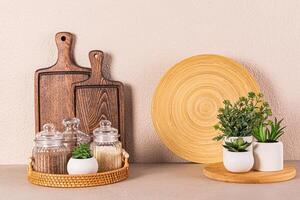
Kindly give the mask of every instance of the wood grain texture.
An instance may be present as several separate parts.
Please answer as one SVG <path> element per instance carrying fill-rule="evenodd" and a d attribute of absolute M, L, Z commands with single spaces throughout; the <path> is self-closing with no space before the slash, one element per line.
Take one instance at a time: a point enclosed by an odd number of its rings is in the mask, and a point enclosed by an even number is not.
<path fill-rule="evenodd" d="M 88 79 L 90 75 L 90 69 L 78 66 L 74 63 L 72 54 L 72 50 L 73 34 L 65 32 L 61 32 L 56 34 L 55 39 L 57 45 L 58 51 L 58 57 L 57 61 L 53 66 L 46 68 L 38 69 L 35 73 L 35 128 L 36 132 L 40 131 L 43 124 L 52 122 L 58 130 L 63 131 L 62 119 L 67 118 L 74 117 L 72 84 L 76 82 L 82 81 Z"/>
<path fill-rule="evenodd" d="M 74 98 L 74 104 L 75 116 L 81 120 L 81 129 L 85 132 L 91 134 L 93 130 L 99 126 L 99 122 L 104 119 L 108 120 L 112 122 L 112 126 L 118 129 L 120 136 L 120 140 L 125 148 L 126 147 L 125 136 L 124 108 L 124 87 L 122 83 L 117 81 L 113 81 L 108 79 L 104 77 L 102 71 L 102 67 L 103 59 L 104 55 L 102 51 L 94 50 L 89 53 L 89 56 L 92 70 L 91 77 L 87 80 L 79 83 L 73 84 Z"/>
<path fill-rule="evenodd" d="M 198 55 L 184 60 L 178 63 L 169 70 L 162 78 L 156 89 L 152 102 L 152 120 L 156 131 L 166 146 L 174 153 L 182 158 L 193 162 L 202 163 L 213 163 L 222 161 L 222 147 L 220 142 L 211 140 L 219 133 L 213 127 L 218 121 L 217 116 L 219 107 L 223 107 L 223 101 L 227 99 L 235 102 L 240 96 L 245 96 L 249 91 L 259 92 L 259 87 L 255 80 L 247 70 L 240 64 L 231 59 L 217 55 Z"/>
<path fill-rule="evenodd" d="M 223 163 L 219 163 L 209 164 L 203 168 L 203 174 L 207 177 L 211 179 L 220 181 L 236 183 L 270 183 L 286 181 L 292 179 L 296 176 L 296 171 L 295 167 L 288 165 L 284 165 L 284 169 L 280 171 L 272 172 L 268 172 L 252 171 L 245 173 L 232 173 L 226 170 L 224 167 Z"/>

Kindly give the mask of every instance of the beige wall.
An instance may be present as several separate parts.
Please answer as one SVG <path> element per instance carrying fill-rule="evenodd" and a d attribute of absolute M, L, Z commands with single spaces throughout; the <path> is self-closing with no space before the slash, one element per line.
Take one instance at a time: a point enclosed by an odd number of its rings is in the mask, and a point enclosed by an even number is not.
<path fill-rule="evenodd" d="M 118 1 L 109 0 L 71 1 L 52 0 L 48 1 L 36 1 L 30 0 L 24 1 L 0 0 L 0 89 L 1 93 L 0 100 L 0 164 L 25 163 L 30 155 L 34 131 L 33 92 L 33 75 L 36 68 L 49 66 L 55 62 L 56 56 L 56 49 L 54 41 L 54 34 L 59 31 L 69 31 L 75 33 L 77 37 L 75 52 L 76 61 L 82 66 L 89 66 L 87 54 L 90 49 L 101 49 L 112 57 L 111 72 L 113 79 L 123 81 L 127 86 L 127 93 L 132 96 L 127 106 L 127 110 L 133 121 L 133 126 L 128 125 L 130 152 L 135 161 L 139 162 L 170 161 L 181 161 L 168 151 L 160 141 L 151 124 L 150 111 L 151 98 L 157 82 L 167 69 L 178 61 L 196 54 L 209 53 L 221 54 L 232 58 L 244 64 L 253 73 L 274 109 L 275 113 L 285 118 L 288 126 L 287 133 L 283 138 L 285 145 L 285 159 L 300 159 L 300 83 L 300 1 L 296 0 L 285 1 L 265 0 L 231 0 L 225 1 L 219 0 L 160 0 L 142 1 L 138 0 Z"/>

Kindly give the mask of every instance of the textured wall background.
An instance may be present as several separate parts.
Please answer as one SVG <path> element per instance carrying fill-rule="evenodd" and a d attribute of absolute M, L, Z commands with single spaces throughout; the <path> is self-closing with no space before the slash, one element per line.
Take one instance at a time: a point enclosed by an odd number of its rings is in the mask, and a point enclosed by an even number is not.
<path fill-rule="evenodd" d="M 85 1 L 81 0 L 65 1 L 54 0 L 48 1 L 26 1 L 0 0 L 0 7 L 0 111 L 0 164 L 26 163 L 31 151 L 34 128 L 33 95 L 33 75 L 36 68 L 50 66 L 55 62 L 57 53 L 54 38 L 55 32 L 68 31 L 76 34 L 75 59 L 81 66 L 89 66 L 88 55 L 89 50 L 100 49 L 107 53 L 111 68 L 112 78 L 126 83 L 127 92 L 128 134 L 131 157 L 137 162 L 168 162 L 181 160 L 167 150 L 156 135 L 151 123 L 150 112 L 151 97 L 160 78 L 168 68 L 183 59 L 193 55 L 207 53 L 221 54 L 232 58 L 244 64 L 254 75 L 277 115 L 286 119 L 287 133 L 283 138 L 285 146 L 285 159 L 300 159 L 300 105 L 300 36 L 300 1 L 296 0 L 285 1 L 263 0 L 242 1 L 238 0 L 223 1 L 203 0 L 156 0 L 148 1 L 130 0 L 126 1 L 96 0 Z"/>

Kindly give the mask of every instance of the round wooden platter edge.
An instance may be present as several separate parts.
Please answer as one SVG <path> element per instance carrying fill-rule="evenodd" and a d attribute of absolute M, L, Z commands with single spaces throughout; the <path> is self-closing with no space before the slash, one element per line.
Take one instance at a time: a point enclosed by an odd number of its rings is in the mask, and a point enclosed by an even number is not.
<path fill-rule="evenodd" d="M 232 183 L 243 183 L 254 184 L 273 183 L 287 181 L 293 179 L 296 175 L 296 170 L 294 166 L 289 165 L 285 164 L 284 169 L 280 171 L 268 172 L 252 171 L 245 173 L 232 173 L 226 170 L 222 162 L 218 162 L 220 163 L 207 164 L 203 169 L 203 174 L 210 179 L 220 181 Z"/>

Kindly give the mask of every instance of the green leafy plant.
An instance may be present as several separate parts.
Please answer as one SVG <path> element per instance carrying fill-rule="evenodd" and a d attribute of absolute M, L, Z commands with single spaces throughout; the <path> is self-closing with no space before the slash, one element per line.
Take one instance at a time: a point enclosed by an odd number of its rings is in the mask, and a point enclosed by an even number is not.
<path fill-rule="evenodd" d="M 72 152 L 72 158 L 79 159 L 87 159 L 92 157 L 92 154 L 90 148 L 88 144 L 80 144 L 77 148 L 76 146 Z"/>
<path fill-rule="evenodd" d="M 281 137 L 284 133 L 285 126 L 283 127 L 282 128 L 281 124 L 283 120 L 282 118 L 279 122 L 276 117 L 274 121 L 269 121 L 269 123 L 267 125 L 261 124 L 257 127 L 254 130 L 253 135 L 259 143 L 260 142 L 267 143 L 271 143 L 278 142 L 279 137 Z"/>
<path fill-rule="evenodd" d="M 245 141 L 241 138 L 236 138 L 238 139 L 233 139 L 229 142 L 224 142 L 226 143 L 222 146 L 227 149 L 229 150 L 227 151 L 234 152 L 247 152 L 247 147 L 248 147 L 252 144 L 250 143 Z"/>
<path fill-rule="evenodd" d="M 256 94 L 253 92 L 249 92 L 247 97 L 240 97 L 239 100 L 232 104 L 229 100 L 223 100 L 224 107 L 219 109 L 217 117 L 220 122 L 214 126 L 215 129 L 221 131 L 222 133 L 214 138 L 212 139 L 220 141 L 226 137 L 238 137 L 251 136 L 255 127 L 259 126 L 261 124 L 266 124 L 268 117 L 272 115 L 271 109 L 268 103 L 263 100 L 263 93 Z"/>

